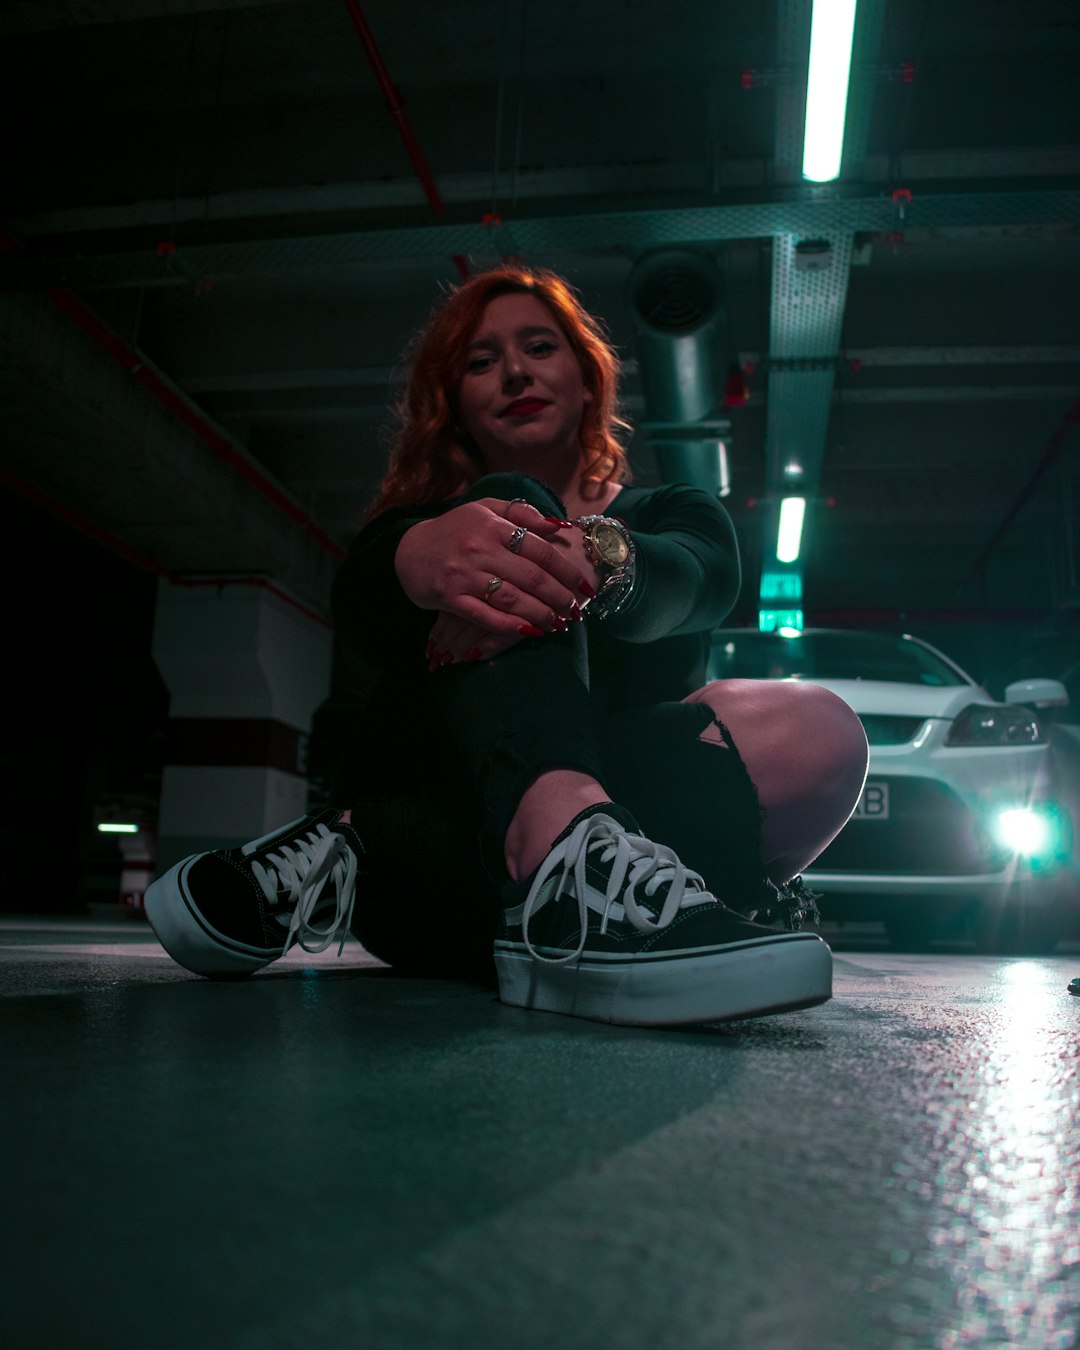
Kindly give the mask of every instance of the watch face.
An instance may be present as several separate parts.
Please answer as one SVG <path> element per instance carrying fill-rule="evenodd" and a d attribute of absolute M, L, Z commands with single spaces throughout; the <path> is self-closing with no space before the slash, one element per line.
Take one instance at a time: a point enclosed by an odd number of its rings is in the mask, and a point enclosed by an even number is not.
<path fill-rule="evenodd" d="M 599 522 L 594 528 L 593 534 L 594 546 L 604 562 L 613 567 L 620 566 L 627 561 L 629 554 L 629 546 L 621 531 L 609 524 Z"/>

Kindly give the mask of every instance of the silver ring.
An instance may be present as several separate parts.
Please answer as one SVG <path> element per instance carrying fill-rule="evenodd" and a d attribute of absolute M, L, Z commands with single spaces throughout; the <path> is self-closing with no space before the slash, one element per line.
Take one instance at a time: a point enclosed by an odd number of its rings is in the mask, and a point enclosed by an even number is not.
<path fill-rule="evenodd" d="M 511 552 L 516 554 L 520 552 L 527 532 L 527 527 L 523 525 L 519 525 L 514 530 L 507 542 L 506 546 Z"/>
<path fill-rule="evenodd" d="M 521 498 L 514 498 L 508 502 L 504 510 L 504 518 L 509 519 L 509 511 L 512 506 L 518 503 L 527 504 L 527 499 Z"/>
<path fill-rule="evenodd" d="M 503 585 L 503 578 L 493 575 L 487 583 L 485 590 L 484 599 L 489 600 L 494 593 Z"/>

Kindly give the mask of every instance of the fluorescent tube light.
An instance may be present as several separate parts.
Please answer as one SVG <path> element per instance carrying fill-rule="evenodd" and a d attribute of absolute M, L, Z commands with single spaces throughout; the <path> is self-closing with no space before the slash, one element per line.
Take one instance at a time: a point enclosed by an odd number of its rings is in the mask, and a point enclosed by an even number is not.
<path fill-rule="evenodd" d="M 107 833 L 122 833 L 131 834 L 138 833 L 139 827 L 133 823 L 106 822 L 98 824 L 97 828 L 98 832 Z"/>
<path fill-rule="evenodd" d="M 785 497 L 781 502 L 776 552 L 777 560 L 784 563 L 793 563 L 799 556 L 806 501 L 804 497 Z"/>
<path fill-rule="evenodd" d="M 802 176 L 810 181 L 825 182 L 837 178 L 840 171 L 856 6 L 856 0 L 814 0 L 811 24 Z"/>

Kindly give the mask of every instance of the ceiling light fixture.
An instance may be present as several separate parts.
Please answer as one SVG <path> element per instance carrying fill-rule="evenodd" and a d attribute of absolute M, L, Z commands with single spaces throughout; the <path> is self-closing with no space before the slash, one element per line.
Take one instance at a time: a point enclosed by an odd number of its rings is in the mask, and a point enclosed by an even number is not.
<path fill-rule="evenodd" d="M 802 497 L 784 497 L 781 502 L 776 552 L 777 560 L 784 563 L 791 563 L 797 560 L 800 551 L 806 499 Z"/>
<path fill-rule="evenodd" d="M 802 174 L 805 179 L 816 182 L 826 182 L 837 178 L 840 170 L 856 8 L 856 0 L 814 0 L 811 24 Z"/>

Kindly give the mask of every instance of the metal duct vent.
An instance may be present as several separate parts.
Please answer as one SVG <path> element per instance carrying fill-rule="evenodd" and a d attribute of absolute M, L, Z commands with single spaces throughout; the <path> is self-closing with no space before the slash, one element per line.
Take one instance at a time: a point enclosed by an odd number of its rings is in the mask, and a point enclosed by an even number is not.
<path fill-rule="evenodd" d="M 646 256 L 640 261 L 631 278 L 632 295 L 638 320 L 646 327 L 663 334 L 680 335 L 696 331 L 714 317 L 719 305 L 719 277 L 711 260 L 691 252 L 665 252 Z"/>
<path fill-rule="evenodd" d="M 629 277 L 629 293 L 635 317 L 640 374 L 648 418 L 646 425 L 663 480 L 688 482 L 722 495 L 729 489 L 724 426 L 717 417 L 719 378 L 722 363 L 718 345 L 722 299 L 721 276 L 711 256 L 687 250 L 662 250 L 642 256 Z"/>
<path fill-rule="evenodd" d="M 710 256 L 686 250 L 663 250 L 647 254 L 637 262 L 629 278 L 629 290 L 638 332 L 638 348 L 642 385 L 651 421 L 678 424 L 698 422 L 717 408 L 718 371 L 717 334 L 721 287 L 718 269 Z"/>

